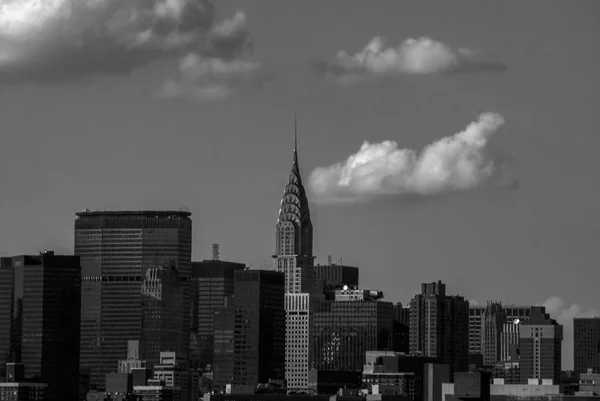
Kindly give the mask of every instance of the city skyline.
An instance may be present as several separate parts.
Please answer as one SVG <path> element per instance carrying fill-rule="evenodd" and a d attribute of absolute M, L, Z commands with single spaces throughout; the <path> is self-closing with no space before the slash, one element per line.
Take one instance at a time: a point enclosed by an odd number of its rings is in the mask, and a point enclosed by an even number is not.
<path fill-rule="evenodd" d="M 0 47 L 0 115 L 4 137 L 0 149 L 0 219 L 8 229 L 0 231 L 0 255 L 30 254 L 47 248 L 66 255 L 73 252 L 72 214 L 82 209 L 177 209 L 186 205 L 194 214 L 193 261 L 209 257 L 211 244 L 220 243 L 224 258 L 270 270 L 276 207 L 287 179 L 293 138 L 293 115 L 298 114 L 298 147 L 315 230 L 314 253 L 322 263 L 329 255 L 361 269 L 363 287 L 381 288 L 389 300 L 407 303 L 422 282 L 443 280 L 452 292 L 483 304 L 490 298 L 518 304 L 545 304 L 552 316 L 565 326 L 563 364 L 572 365 L 572 317 L 598 313 L 600 298 L 592 284 L 598 258 L 596 205 L 600 195 L 595 178 L 600 168 L 593 153 L 599 142 L 593 131 L 600 58 L 592 51 L 598 31 L 593 18 L 600 10 L 594 2 L 563 3 L 485 4 L 472 3 L 466 8 L 434 2 L 405 3 L 336 1 L 319 4 L 319 14 L 311 6 L 289 2 L 225 0 L 217 3 L 212 22 L 219 27 L 210 38 L 214 59 L 243 61 L 253 77 L 224 78 L 212 86 L 200 83 L 194 96 L 180 91 L 176 54 L 151 63 L 131 62 L 132 74 L 96 74 L 109 65 L 93 64 L 94 75 L 71 79 L 33 70 L 17 75 L 10 60 L 28 61 L 35 46 L 11 54 L 15 46 Z M 380 199 L 372 188 L 364 198 L 335 187 L 345 166 L 328 168 L 358 152 L 364 142 L 387 143 L 378 150 L 392 157 L 397 149 L 415 149 L 417 158 L 427 146 L 469 128 L 476 129 L 475 140 L 495 156 L 490 159 L 476 146 L 469 149 L 481 163 L 449 184 L 433 185 L 421 175 L 410 176 L 412 184 L 379 188 L 391 194 Z M 402 55 L 390 65 L 359 63 L 353 54 L 375 54 L 387 47 Z M 345 202 L 331 204 L 319 202 L 313 172 L 330 171 L 324 187 Z M 11 42 L 10 19 L 24 2 L 8 1 L 12 13 L 0 14 L 0 46 Z M 420 65 L 409 62 L 417 45 L 425 45 Z M 393 173 L 417 168 L 420 163 L 399 163 Z M 486 168 L 491 161 L 504 168 L 500 177 Z M 232 50 L 227 34 L 240 40 Z M 55 67 L 58 60 L 35 59 Z M 85 62 L 69 68 L 92 68 Z M 200 60 L 188 57 L 190 66 Z M 461 189 L 447 195 L 448 188 Z"/>

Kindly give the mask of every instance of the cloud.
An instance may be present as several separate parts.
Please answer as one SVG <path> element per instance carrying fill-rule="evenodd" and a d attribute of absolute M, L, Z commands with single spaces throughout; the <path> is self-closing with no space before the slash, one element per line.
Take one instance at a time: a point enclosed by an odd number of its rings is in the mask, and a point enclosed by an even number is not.
<path fill-rule="evenodd" d="M 487 147 L 490 138 L 504 122 L 504 117 L 495 113 L 482 113 L 476 121 L 469 124 L 464 131 L 441 139 L 425 147 L 420 153 L 411 149 L 399 149 L 397 142 L 389 140 L 379 143 L 370 143 L 365 141 L 358 152 L 348 157 L 346 161 L 329 166 L 316 168 L 309 177 L 309 186 L 316 202 L 325 203 L 363 201 L 386 195 L 417 195 L 424 196 L 473 189 L 487 182 L 500 171 L 496 162 L 489 154 Z"/>
<path fill-rule="evenodd" d="M 398 46 L 385 48 L 384 39 L 375 36 L 360 52 L 351 55 L 344 51 L 339 51 L 335 59 L 331 61 L 314 61 L 311 66 L 319 74 L 331 79 L 340 84 L 351 84 L 371 78 L 379 78 L 403 75 L 422 75 L 448 73 L 481 72 L 498 72 L 506 70 L 506 66 L 496 61 L 488 59 L 485 55 L 470 49 L 461 48 L 453 49 L 443 43 L 424 36 L 417 39 L 407 39 Z"/>
<path fill-rule="evenodd" d="M 546 307 L 546 312 L 550 314 L 552 318 L 556 319 L 559 324 L 563 325 L 563 331 L 564 339 L 562 345 L 562 361 L 563 369 L 573 369 L 573 319 L 579 317 L 600 316 L 600 312 L 595 309 L 585 309 L 577 304 L 569 304 L 559 297 L 553 295 L 541 304 Z"/>
<path fill-rule="evenodd" d="M 255 87 L 261 84 L 265 78 L 263 64 L 257 61 L 240 59 L 229 60 L 217 58 L 207 58 L 194 54 L 189 54 L 181 59 L 179 67 L 180 71 L 180 78 L 176 80 L 170 79 L 159 89 L 159 96 L 168 99 L 184 99 L 200 101 L 222 100 L 238 89 Z"/>
<path fill-rule="evenodd" d="M 183 54 L 199 47 L 211 48 L 208 37 L 214 26 L 214 7 L 211 0 L 2 0 L 0 7 L 0 78 L 4 81 L 11 79 L 69 78 L 92 73 L 107 73 L 128 72 L 157 58 Z"/>
<path fill-rule="evenodd" d="M 183 99 L 195 101 L 212 101 L 221 100 L 227 97 L 237 90 L 260 87 L 268 78 L 262 62 L 252 59 L 253 43 L 252 38 L 247 28 L 246 14 L 238 12 L 231 18 L 223 21 L 212 29 L 208 36 L 209 50 L 204 54 L 190 53 L 181 58 L 179 62 L 179 78 L 167 80 L 159 90 L 158 95 L 164 99 Z"/>

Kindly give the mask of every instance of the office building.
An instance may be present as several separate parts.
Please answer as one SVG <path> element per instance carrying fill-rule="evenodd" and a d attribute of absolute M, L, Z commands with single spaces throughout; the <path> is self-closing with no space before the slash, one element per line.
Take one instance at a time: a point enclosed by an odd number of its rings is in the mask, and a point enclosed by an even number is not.
<path fill-rule="evenodd" d="M 345 285 L 351 288 L 355 288 L 359 286 L 359 268 L 357 267 L 350 266 L 328 262 L 328 264 L 318 264 L 314 266 L 315 274 L 315 279 L 322 281 L 325 289 L 333 290 L 341 288 Z"/>
<path fill-rule="evenodd" d="M 495 302 L 488 302 L 484 313 L 482 317 L 482 325 L 481 329 L 482 333 L 482 343 L 481 347 L 483 355 L 483 364 L 486 366 L 493 366 L 497 361 L 501 360 L 501 335 L 503 327 L 506 321 L 506 316 L 501 303 Z"/>
<path fill-rule="evenodd" d="M 334 301 L 326 301 L 317 303 L 313 317 L 312 348 L 312 369 L 321 370 L 362 371 L 367 351 L 392 351 L 393 345 L 393 303 L 382 301 L 383 295 L 382 291 L 370 290 L 347 289 L 336 291 L 336 297 Z"/>
<path fill-rule="evenodd" d="M 483 358 L 483 334 L 482 327 L 483 318 L 487 309 L 488 305 L 472 305 L 469 309 L 469 353 L 481 355 Z M 511 323 L 517 319 L 520 321 L 527 319 L 531 311 L 531 306 L 526 306 L 511 304 L 503 305 L 504 314 L 507 323 Z"/>
<path fill-rule="evenodd" d="M 511 322 L 505 322 L 503 325 L 502 331 L 500 335 L 500 361 L 513 361 L 518 360 L 520 335 L 520 329 L 521 319 L 516 319 Z"/>
<path fill-rule="evenodd" d="M 41 401 L 46 400 L 48 384 L 44 383 L 34 382 L 25 378 L 24 369 L 24 365 L 20 363 L 7 363 L 4 369 L 6 372 L 6 382 L 0 382 L 0 401 Z"/>
<path fill-rule="evenodd" d="M 234 342 L 235 318 L 234 297 L 226 297 L 222 306 L 214 308 L 214 317 L 213 321 L 214 333 L 213 361 L 212 368 L 213 378 L 212 385 L 212 389 L 217 392 L 221 392 L 225 391 L 227 385 L 232 383 L 234 371 Z"/>
<path fill-rule="evenodd" d="M 600 373 L 600 317 L 587 317 L 585 318 L 574 318 L 574 337 L 573 341 L 574 371 L 581 374 L 587 374 L 589 370 L 596 374 Z"/>
<path fill-rule="evenodd" d="M 112 372 L 119 361 L 127 357 L 127 340 L 142 340 L 142 282 L 146 275 L 147 270 L 160 267 L 177 269 L 183 291 L 182 325 L 186 330 L 178 335 L 177 341 L 184 355 L 189 352 L 190 306 L 191 247 L 192 229 L 191 213 L 183 211 L 91 211 L 85 210 L 78 214 L 75 223 L 75 254 L 81 257 L 83 282 L 82 290 L 81 352 L 80 367 L 84 374 L 89 375 L 90 388 L 103 389 L 105 374 Z"/>
<path fill-rule="evenodd" d="M 178 399 L 182 401 L 196 401 L 200 397 L 199 386 L 199 376 L 198 372 L 187 367 L 187 358 L 179 356 L 174 352 L 160 352 L 159 359 L 159 363 L 154 366 L 152 380 L 161 382 L 166 387 L 174 388 Z"/>
<path fill-rule="evenodd" d="M 206 371 L 213 362 L 214 324 L 215 309 L 224 306 L 224 299 L 234 295 L 234 272 L 246 268 L 245 264 L 219 260 L 205 260 L 201 262 L 192 262 L 192 326 L 190 350 L 192 354 L 192 366 Z"/>
<path fill-rule="evenodd" d="M 244 386 L 256 386 L 260 383 L 267 383 L 271 380 L 283 379 L 285 375 L 285 320 L 284 297 L 284 276 L 281 272 L 261 270 L 243 270 L 235 272 L 234 319 L 234 350 L 233 385 Z"/>
<path fill-rule="evenodd" d="M 547 379 L 553 380 L 553 384 L 560 384 L 561 374 L 561 346 L 563 338 L 563 327 L 560 325 L 546 313 L 544 306 L 537 306 L 532 308 L 529 318 L 521 323 L 520 328 L 520 375 L 522 384 L 527 383 L 529 379 L 536 379 L 540 380 Z"/>
<path fill-rule="evenodd" d="M 78 396 L 79 369 L 78 368 L 79 358 L 78 347 L 79 341 L 81 282 L 81 268 L 79 258 L 74 256 L 60 256 L 51 251 L 44 251 L 38 255 L 30 256 L 26 255 L 9 258 L 2 258 L 0 269 L 0 286 L 3 290 L 0 308 L 0 327 L 10 334 L 8 343 L 4 337 L 5 357 L 7 342 L 9 362 L 18 362 L 24 365 L 24 377 L 30 381 L 49 384 L 45 394 L 45 400 L 74 399 Z"/>
<path fill-rule="evenodd" d="M 410 332 L 409 328 L 410 320 L 410 306 L 405 307 L 398 301 L 393 308 L 394 317 L 393 315 L 393 351 L 408 354 L 410 351 Z"/>
<path fill-rule="evenodd" d="M 160 361 L 161 351 L 170 350 L 181 353 L 186 349 L 183 343 L 190 340 L 180 334 L 187 331 L 183 326 L 183 317 L 181 313 L 183 306 L 183 295 L 181 282 L 178 272 L 172 267 L 165 268 L 161 266 L 147 269 L 142 282 L 142 312 L 140 349 L 142 358 L 151 368 Z"/>
<path fill-rule="evenodd" d="M 452 381 L 454 372 L 467 371 L 469 363 L 469 304 L 463 297 L 446 295 L 445 283 L 439 282 L 423 283 L 421 294 L 417 294 L 411 301 L 410 332 L 410 354 L 439 358 L 441 362 L 450 365 L 450 377 Z"/>

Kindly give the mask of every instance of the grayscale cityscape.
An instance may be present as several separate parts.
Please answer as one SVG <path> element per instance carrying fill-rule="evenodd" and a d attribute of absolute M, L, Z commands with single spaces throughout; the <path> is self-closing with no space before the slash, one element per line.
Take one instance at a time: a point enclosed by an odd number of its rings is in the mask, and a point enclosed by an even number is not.
<path fill-rule="evenodd" d="M 597 290 L 600 226 L 597 209 L 600 199 L 597 123 L 600 61 L 600 2 L 592 0 L 522 2 L 343 0 L 0 0 L 0 401 L 511 401 L 600 401 L 600 294 Z"/>

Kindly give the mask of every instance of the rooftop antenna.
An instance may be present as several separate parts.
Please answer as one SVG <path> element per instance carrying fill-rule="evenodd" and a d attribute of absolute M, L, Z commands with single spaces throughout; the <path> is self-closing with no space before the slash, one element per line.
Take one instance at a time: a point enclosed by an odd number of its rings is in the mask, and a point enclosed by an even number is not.
<path fill-rule="evenodd" d="M 294 163 L 297 163 L 298 161 L 297 150 L 297 117 L 295 112 L 294 115 Z"/>
<path fill-rule="evenodd" d="M 213 244 L 212 249 L 212 256 L 213 260 L 217 261 L 220 260 L 219 244 Z"/>

